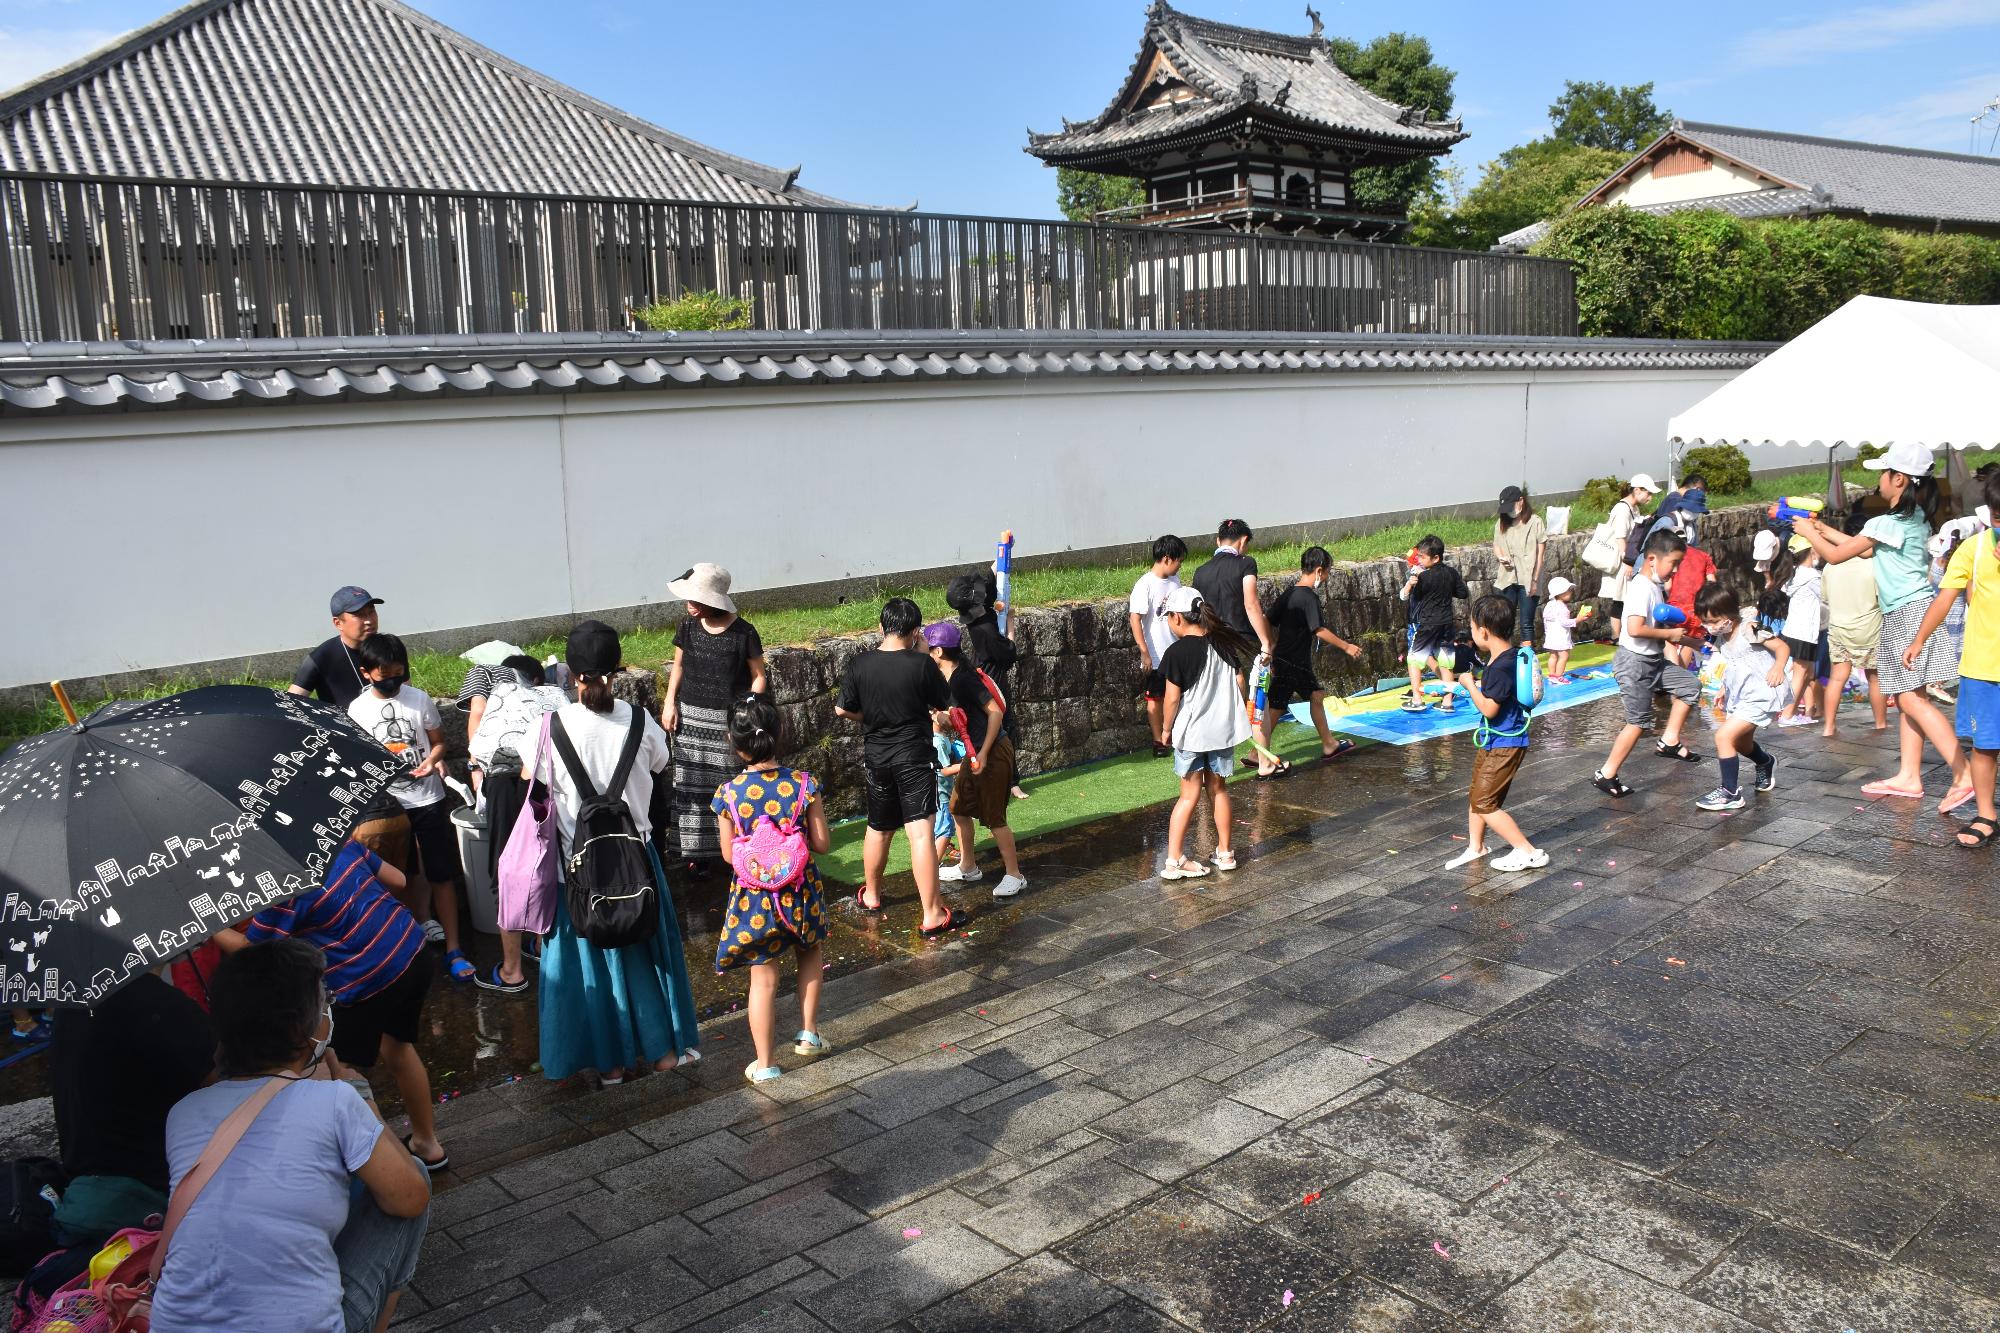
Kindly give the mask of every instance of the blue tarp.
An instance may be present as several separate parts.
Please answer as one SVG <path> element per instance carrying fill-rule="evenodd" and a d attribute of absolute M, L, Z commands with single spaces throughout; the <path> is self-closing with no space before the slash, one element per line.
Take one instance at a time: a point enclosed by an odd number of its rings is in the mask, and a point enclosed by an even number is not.
<path fill-rule="evenodd" d="M 1337 713 L 1329 707 L 1329 725 L 1337 733 L 1399 745 L 1474 731 L 1482 719 L 1462 690 L 1457 691 L 1457 708 L 1449 713 L 1433 708 L 1420 713 L 1391 709 Z M 1534 711 L 1537 716 L 1589 702 L 1617 692 L 1617 684 L 1606 667 L 1571 672 L 1567 684 L 1546 686 L 1542 704 Z M 1308 704 L 1295 702 L 1287 712 L 1291 720 L 1310 724 Z"/>

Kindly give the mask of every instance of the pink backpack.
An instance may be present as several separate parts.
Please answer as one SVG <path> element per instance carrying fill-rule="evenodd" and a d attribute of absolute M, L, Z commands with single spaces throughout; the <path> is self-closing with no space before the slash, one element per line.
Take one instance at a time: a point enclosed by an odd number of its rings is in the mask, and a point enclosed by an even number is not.
<path fill-rule="evenodd" d="M 802 823 L 805 802 L 801 800 L 782 820 L 766 814 L 754 816 L 747 830 L 739 828 L 732 850 L 732 863 L 737 882 L 745 888 L 775 892 L 795 886 L 802 880 L 810 860 L 810 850 Z"/>

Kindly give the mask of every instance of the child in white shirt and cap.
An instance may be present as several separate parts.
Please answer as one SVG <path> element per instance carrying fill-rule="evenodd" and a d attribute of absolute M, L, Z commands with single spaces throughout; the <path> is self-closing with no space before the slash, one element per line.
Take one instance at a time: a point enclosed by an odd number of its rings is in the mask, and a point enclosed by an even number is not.
<path fill-rule="evenodd" d="M 1573 630 L 1588 610 L 1587 606 L 1573 614 L 1570 602 L 1575 587 L 1566 577 L 1554 576 L 1548 583 L 1546 604 L 1542 611 L 1543 631 L 1543 648 L 1552 654 L 1546 678 L 1551 684 L 1568 684 L 1566 673 L 1569 656 L 1574 646 Z"/>

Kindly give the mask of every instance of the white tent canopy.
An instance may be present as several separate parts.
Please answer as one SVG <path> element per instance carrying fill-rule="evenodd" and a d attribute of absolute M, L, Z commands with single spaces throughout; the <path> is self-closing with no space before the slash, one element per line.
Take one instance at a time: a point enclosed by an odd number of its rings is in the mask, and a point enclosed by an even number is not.
<path fill-rule="evenodd" d="M 1759 363 L 1669 422 L 1669 436 L 1676 444 L 1883 445 L 1910 440 L 1935 448 L 1962 449 L 2000 445 L 2000 306 L 1950 306 L 1859 295 Z"/>

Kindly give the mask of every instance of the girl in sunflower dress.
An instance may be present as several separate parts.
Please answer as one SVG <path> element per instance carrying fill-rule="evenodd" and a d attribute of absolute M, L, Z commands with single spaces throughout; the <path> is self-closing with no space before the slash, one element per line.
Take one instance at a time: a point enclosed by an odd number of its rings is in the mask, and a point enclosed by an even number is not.
<path fill-rule="evenodd" d="M 722 856 L 734 873 L 715 963 L 718 974 L 739 965 L 751 968 L 747 1016 L 757 1055 L 744 1074 L 753 1085 L 777 1079 L 783 1071 L 772 1062 L 776 1042 L 774 1008 L 779 964 L 787 952 L 796 950 L 802 1026 L 794 1040 L 794 1052 L 815 1057 L 830 1049 L 817 1031 L 816 1018 L 822 979 L 822 943 L 825 937 L 823 882 L 810 856 L 830 851 L 830 833 L 818 782 L 810 773 L 778 764 L 780 718 L 775 706 L 752 695 L 735 705 L 728 714 L 728 738 L 746 768 L 717 790 L 710 807 L 718 817 Z"/>

